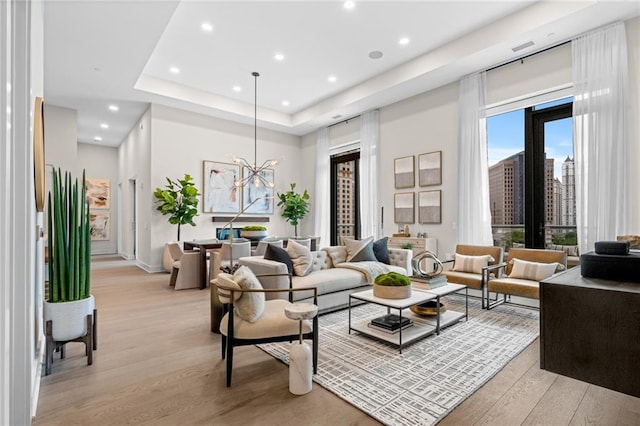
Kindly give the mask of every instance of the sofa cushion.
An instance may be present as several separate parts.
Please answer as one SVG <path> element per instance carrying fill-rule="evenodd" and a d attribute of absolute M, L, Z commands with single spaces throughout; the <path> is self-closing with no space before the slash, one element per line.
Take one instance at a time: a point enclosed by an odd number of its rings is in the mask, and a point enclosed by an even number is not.
<path fill-rule="evenodd" d="M 366 280 L 363 274 L 354 270 L 339 268 L 332 268 L 320 271 L 315 271 L 304 277 L 296 276 L 292 277 L 292 284 L 293 288 L 302 288 L 317 287 L 318 295 L 321 295 L 338 291 L 347 290 L 362 285 L 366 284 Z M 294 300 L 298 300 L 310 297 L 313 292 L 294 292 L 293 296 Z"/>
<path fill-rule="evenodd" d="M 488 255 L 472 256 L 462 255 L 455 252 L 454 259 L 454 266 L 452 267 L 452 271 L 473 273 L 480 274 L 482 273 L 482 268 L 487 267 L 490 262 L 494 262 L 495 260 L 492 256 Z"/>
<path fill-rule="evenodd" d="M 390 264 L 390 261 L 388 251 L 388 237 L 384 237 L 374 242 L 373 243 L 373 251 L 375 256 L 378 261 L 386 264 Z"/>
<path fill-rule="evenodd" d="M 262 292 L 246 292 L 233 304 L 239 317 L 251 323 L 255 322 L 263 314 L 265 307 L 265 294 Z M 245 266 L 241 266 L 233 275 L 233 280 L 239 285 L 241 289 L 263 289 L 261 283 L 251 270 Z"/>
<path fill-rule="evenodd" d="M 375 255 L 373 253 L 372 243 L 373 239 L 371 236 L 367 238 L 362 240 L 357 240 L 346 238 L 342 239 L 344 240 L 347 253 L 346 260 L 347 262 L 364 261 L 368 260 L 371 261 L 376 261 Z"/>
<path fill-rule="evenodd" d="M 345 246 L 340 245 L 338 246 L 329 246 L 322 249 L 327 252 L 328 256 L 331 258 L 333 265 L 338 265 L 336 264 L 342 263 L 346 261 L 347 253 Z"/>
<path fill-rule="evenodd" d="M 557 262 L 547 263 L 543 263 L 524 261 L 516 258 L 512 259 L 513 264 L 509 278 L 516 278 L 535 281 L 539 282 L 553 275 L 555 272 L 559 264 Z"/>
<path fill-rule="evenodd" d="M 304 276 L 310 273 L 312 268 L 313 260 L 310 249 L 294 240 L 289 240 L 287 244 L 286 250 L 292 262 L 295 275 L 300 276 Z"/>
<path fill-rule="evenodd" d="M 265 250 L 264 259 L 272 260 L 277 262 L 284 263 L 287 267 L 287 269 L 290 274 L 294 274 L 293 264 L 286 250 L 282 248 L 269 244 Z"/>

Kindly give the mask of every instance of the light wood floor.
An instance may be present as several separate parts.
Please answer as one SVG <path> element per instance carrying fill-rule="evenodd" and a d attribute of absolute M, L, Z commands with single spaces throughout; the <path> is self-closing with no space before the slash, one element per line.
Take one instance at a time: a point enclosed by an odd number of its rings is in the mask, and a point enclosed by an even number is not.
<path fill-rule="evenodd" d="M 169 274 L 149 274 L 133 266 L 115 266 L 95 268 L 92 272 L 92 289 L 98 309 L 98 351 L 94 353 L 94 365 L 87 366 L 82 343 L 68 344 L 66 360 L 55 359 L 51 375 L 43 377 L 35 425 L 194 425 L 370 425 L 379 423 L 316 384 L 310 394 L 295 397 L 288 393 L 288 367 L 254 347 L 239 348 L 234 358 L 233 384 L 229 390 L 224 385 L 225 366 L 220 356 L 220 336 L 209 332 L 209 290 L 186 290 L 176 292 L 168 287 Z M 640 425 L 640 399 L 557 375 L 539 369 L 539 345 L 537 340 L 489 382 L 442 421 L 440 425 L 578 425 Z"/>

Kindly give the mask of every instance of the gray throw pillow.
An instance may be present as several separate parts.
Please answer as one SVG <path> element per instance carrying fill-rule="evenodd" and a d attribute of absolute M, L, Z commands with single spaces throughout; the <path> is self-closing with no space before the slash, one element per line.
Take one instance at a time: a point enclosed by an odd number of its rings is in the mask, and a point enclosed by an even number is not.
<path fill-rule="evenodd" d="M 292 263 L 295 275 L 300 276 L 306 276 L 311 272 L 313 265 L 313 259 L 310 249 L 294 240 L 290 239 L 287 243 L 286 252 L 288 253 Z"/>
<path fill-rule="evenodd" d="M 264 259 L 272 260 L 277 262 L 284 263 L 287 267 L 288 273 L 294 275 L 293 264 L 286 250 L 282 248 L 269 244 L 266 249 L 264 256 L 263 255 Z"/>
<path fill-rule="evenodd" d="M 388 237 L 383 237 L 373 243 L 373 251 L 377 261 L 387 264 L 390 264 L 390 261 L 388 251 Z"/>
<path fill-rule="evenodd" d="M 345 244 L 347 253 L 346 262 L 370 261 L 378 261 L 373 252 L 373 237 L 369 237 L 363 240 L 344 239 Z"/>

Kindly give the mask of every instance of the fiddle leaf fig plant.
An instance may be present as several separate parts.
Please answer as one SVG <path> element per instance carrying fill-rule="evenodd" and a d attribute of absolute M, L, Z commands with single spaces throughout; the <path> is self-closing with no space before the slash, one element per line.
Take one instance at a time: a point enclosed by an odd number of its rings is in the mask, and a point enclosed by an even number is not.
<path fill-rule="evenodd" d="M 277 197 L 279 200 L 277 206 L 283 208 L 282 215 L 286 221 L 294 226 L 294 233 L 296 237 L 298 235 L 297 228 L 299 221 L 303 219 L 309 211 L 310 202 L 309 201 L 310 197 L 306 188 L 302 194 L 295 191 L 296 183 L 291 183 L 291 189 L 284 193 L 277 193 Z"/>
<path fill-rule="evenodd" d="M 164 215 L 169 215 L 169 224 L 178 224 L 177 235 L 177 241 L 180 241 L 180 229 L 181 225 L 188 224 L 192 226 L 196 226 L 192 219 L 199 214 L 197 211 L 199 193 L 194 183 L 191 175 L 185 174 L 182 179 L 172 180 L 166 177 L 167 183 L 164 188 L 157 187 L 154 193 L 154 196 L 158 205 L 156 209 Z"/>

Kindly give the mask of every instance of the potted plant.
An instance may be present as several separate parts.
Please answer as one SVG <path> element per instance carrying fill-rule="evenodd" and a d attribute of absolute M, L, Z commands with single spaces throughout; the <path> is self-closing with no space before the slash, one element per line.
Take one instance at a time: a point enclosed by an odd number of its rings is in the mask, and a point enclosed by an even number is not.
<path fill-rule="evenodd" d="M 411 296 L 411 281 L 407 276 L 394 272 L 391 272 L 379 275 L 374 279 L 373 288 L 373 295 L 377 297 L 388 299 L 403 299 Z"/>
<path fill-rule="evenodd" d="M 94 299 L 90 292 L 90 267 L 91 241 L 89 211 L 86 195 L 85 175 L 83 171 L 82 183 L 80 187 L 77 179 L 72 183 L 71 174 L 66 171 L 63 182 L 60 169 L 53 170 L 53 187 L 48 198 L 48 238 L 49 268 L 48 298 L 44 305 L 44 313 L 45 323 L 52 320 L 52 340 L 59 342 L 65 342 L 84 336 L 88 333 L 86 316 L 93 314 Z"/>
<path fill-rule="evenodd" d="M 266 227 L 261 225 L 249 225 L 243 227 L 240 234 L 242 238 L 246 238 L 250 240 L 258 241 L 264 239 L 268 235 Z"/>
<path fill-rule="evenodd" d="M 310 203 L 309 202 L 310 197 L 306 189 L 302 194 L 295 192 L 296 183 L 291 183 L 291 189 L 285 193 L 278 193 L 277 196 L 279 200 L 277 205 L 283 209 L 282 215 L 288 223 L 294 226 L 294 236 L 298 236 L 297 227 L 300 221 L 305 217 L 309 210 Z"/>
<path fill-rule="evenodd" d="M 176 241 L 180 241 L 180 229 L 181 225 L 188 224 L 192 226 L 196 226 L 192 219 L 199 214 L 197 211 L 199 193 L 193 181 L 193 177 L 186 173 L 183 178 L 174 181 L 166 177 L 167 183 L 164 189 L 158 187 L 153 194 L 159 204 L 157 208 L 163 215 L 169 215 L 169 223 L 178 225 Z"/>

